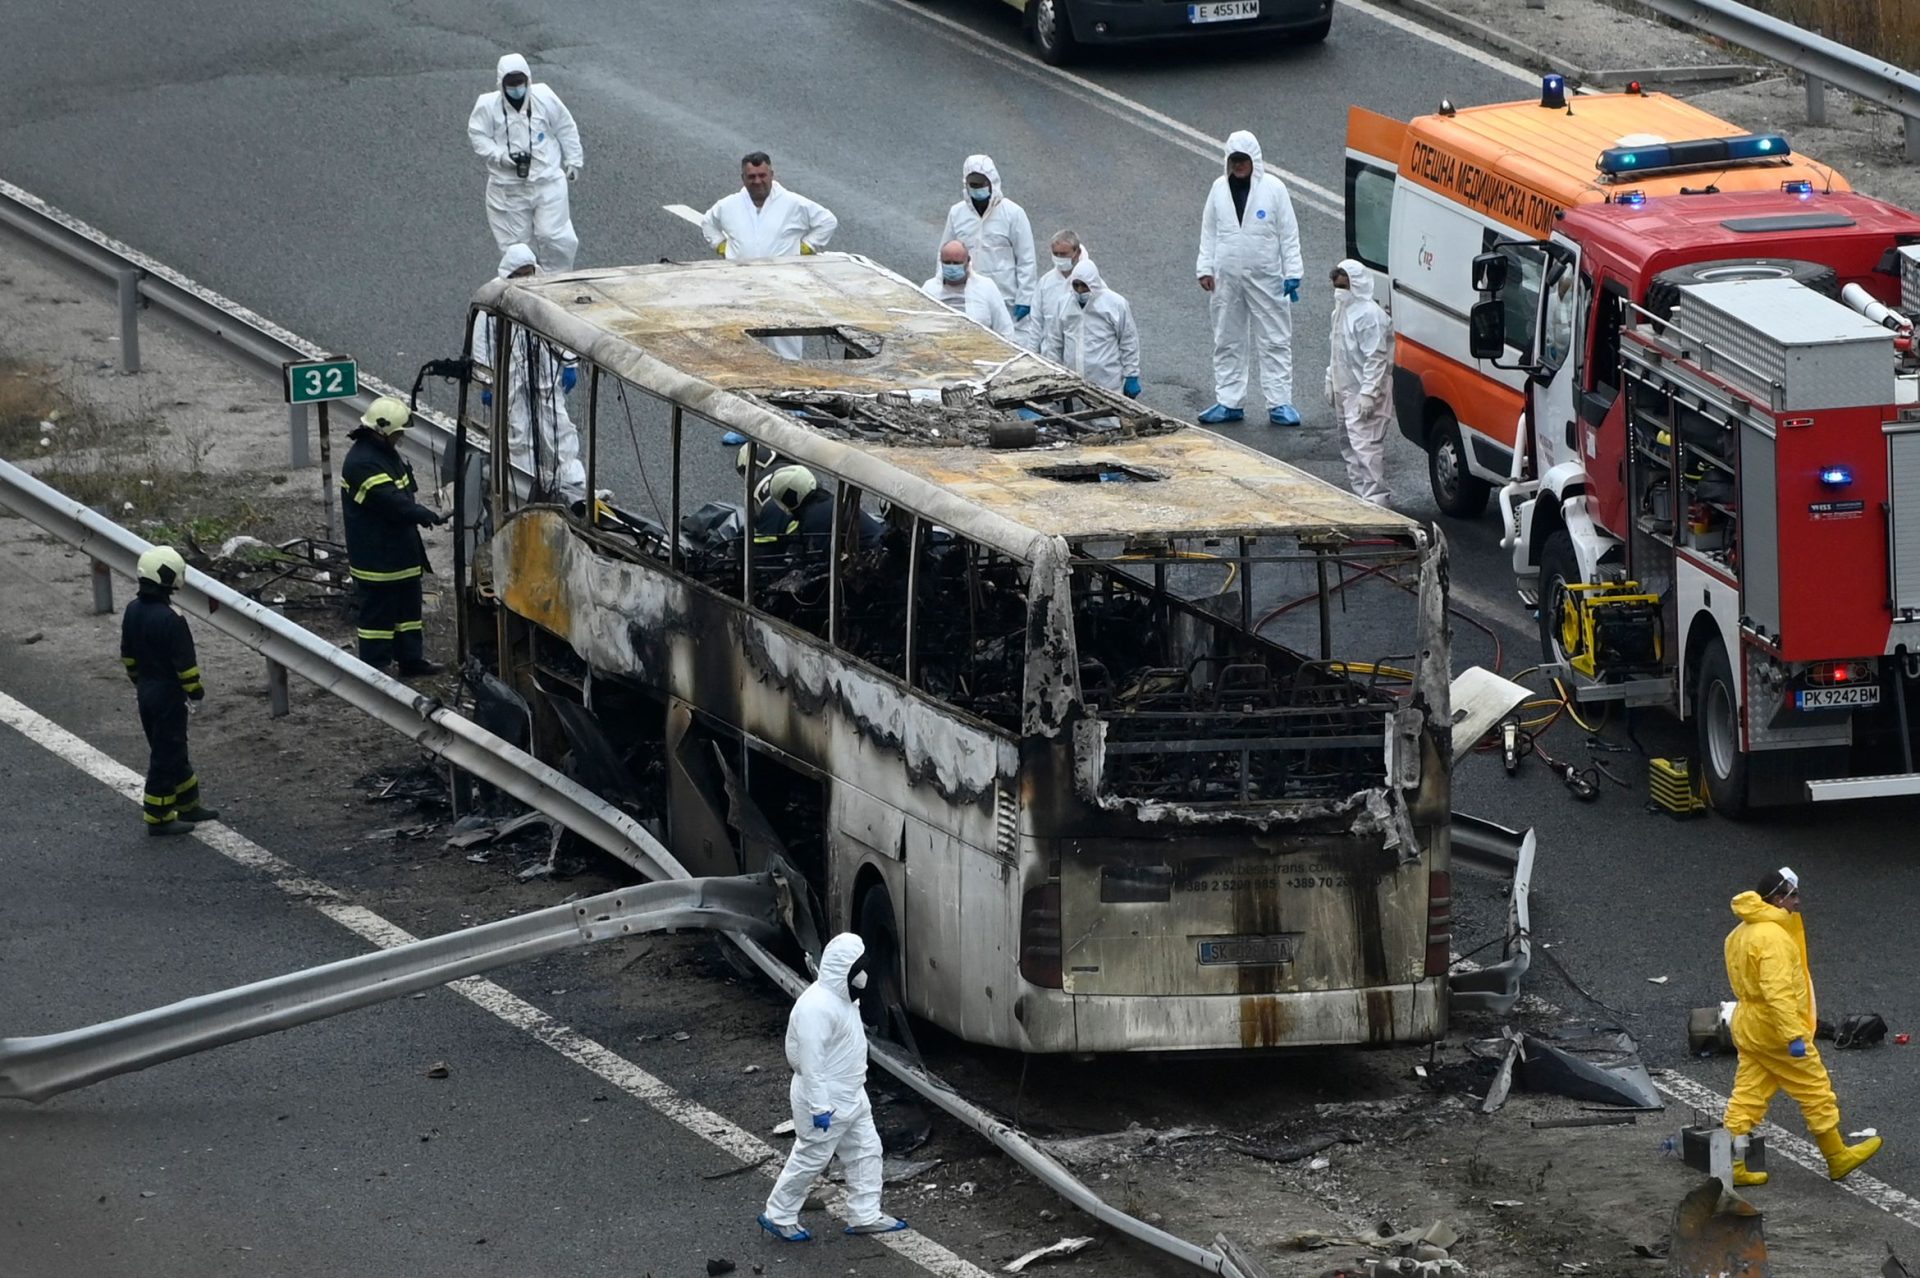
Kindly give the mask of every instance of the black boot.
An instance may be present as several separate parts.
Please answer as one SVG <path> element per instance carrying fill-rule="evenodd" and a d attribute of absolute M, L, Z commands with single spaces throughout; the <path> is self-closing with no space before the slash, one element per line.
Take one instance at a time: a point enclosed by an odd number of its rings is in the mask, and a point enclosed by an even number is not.
<path fill-rule="evenodd" d="M 147 832 L 150 837 L 166 837 L 192 834 L 193 830 L 192 824 L 177 817 L 173 820 L 157 823 L 148 823 Z"/>
<path fill-rule="evenodd" d="M 176 821 L 191 824 L 219 821 L 220 817 L 219 811 L 203 805 L 199 805 L 193 808 L 176 812 Z"/>
<path fill-rule="evenodd" d="M 444 673 L 447 668 L 444 664 L 424 659 L 414 659 L 401 662 L 398 667 L 399 675 L 402 679 L 431 677 Z"/>

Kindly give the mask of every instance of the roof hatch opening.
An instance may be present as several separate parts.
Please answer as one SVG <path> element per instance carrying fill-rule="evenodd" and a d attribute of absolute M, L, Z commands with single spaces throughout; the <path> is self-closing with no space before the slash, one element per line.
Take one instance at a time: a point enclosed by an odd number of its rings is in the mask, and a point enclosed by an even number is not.
<path fill-rule="evenodd" d="M 882 342 L 879 334 L 857 329 L 827 326 L 754 328 L 746 330 L 747 334 L 783 359 L 801 361 L 873 359 L 878 355 Z"/>
<path fill-rule="evenodd" d="M 1034 467 L 1028 473 L 1063 483 L 1147 483 L 1159 481 L 1163 476 L 1151 471 L 1114 462 L 1094 461 Z"/>

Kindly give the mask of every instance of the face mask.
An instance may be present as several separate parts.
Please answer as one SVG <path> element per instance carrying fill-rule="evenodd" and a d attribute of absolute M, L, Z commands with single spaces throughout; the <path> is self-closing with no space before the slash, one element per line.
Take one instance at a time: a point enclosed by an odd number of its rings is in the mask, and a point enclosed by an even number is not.
<path fill-rule="evenodd" d="M 967 273 L 967 268 L 966 264 L 941 263 L 940 268 L 940 275 L 943 281 L 950 283 L 960 283 L 965 280 Z"/>
<path fill-rule="evenodd" d="M 504 91 L 507 98 L 511 101 L 517 103 L 523 101 L 527 93 L 527 86 L 523 85 L 505 87 Z"/>
<path fill-rule="evenodd" d="M 850 968 L 847 978 L 847 988 L 849 999 L 857 1004 L 869 982 L 869 971 L 870 963 L 868 955 L 863 954 Z"/>
<path fill-rule="evenodd" d="M 1055 255 L 1052 259 L 1053 264 L 1060 274 L 1065 275 L 1069 274 L 1075 265 L 1074 258 Z"/>
<path fill-rule="evenodd" d="M 858 990 L 864 990 L 868 984 L 868 973 L 864 971 L 860 971 L 853 974 L 850 984 L 853 989 Z"/>
<path fill-rule="evenodd" d="M 1091 297 L 1090 292 L 1081 292 L 1075 291 L 1075 298 L 1076 304 L 1083 309 L 1088 305 Z"/>
<path fill-rule="evenodd" d="M 992 194 L 990 187 L 968 188 L 968 194 L 975 207 L 983 207 L 990 202 Z"/>

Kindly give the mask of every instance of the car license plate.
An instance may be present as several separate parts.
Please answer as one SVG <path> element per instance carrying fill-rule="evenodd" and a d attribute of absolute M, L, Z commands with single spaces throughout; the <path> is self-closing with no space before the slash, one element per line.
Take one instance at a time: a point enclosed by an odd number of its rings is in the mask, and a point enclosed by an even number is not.
<path fill-rule="evenodd" d="M 1876 684 L 1862 684 L 1854 686 L 1799 689 L 1795 695 L 1797 708 L 1801 710 L 1816 710 L 1859 707 L 1878 704 L 1882 689 Z"/>
<path fill-rule="evenodd" d="M 1187 6 L 1188 19 L 1190 23 L 1197 24 L 1251 19 L 1259 17 L 1260 9 L 1259 0 L 1215 0 L 1205 3 L 1192 3 Z"/>
<path fill-rule="evenodd" d="M 1198 957 L 1201 965 L 1242 966 L 1276 966 L 1293 962 L 1294 939 L 1291 935 L 1206 937 L 1198 941 Z"/>

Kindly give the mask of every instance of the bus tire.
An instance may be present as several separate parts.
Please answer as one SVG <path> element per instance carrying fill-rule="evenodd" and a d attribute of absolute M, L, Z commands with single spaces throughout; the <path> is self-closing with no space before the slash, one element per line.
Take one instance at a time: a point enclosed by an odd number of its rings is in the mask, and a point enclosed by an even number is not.
<path fill-rule="evenodd" d="M 885 1029 L 889 1027 L 888 1008 L 897 1007 L 904 1016 L 905 1008 L 898 930 L 889 891 L 883 883 L 875 883 L 861 897 L 857 907 L 855 928 L 867 948 L 870 988 L 861 1000 L 863 1017 L 868 1025 Z"/>
<path fill-rule="evenodd" d="M 1471 519 L 1484 515 L 1491 493 L 1491 484 L 1471 474 L 1464 443 L 1457 421 L 1451 411 L 1443 407 L 1439 409 L 1428 435 L 1427 453 L 1430 488 L 1436 504 L 1442 513 L 1454 518 Z"/>
<path fill-rule="evenodd" d="M 1078 53 L 1078 46 L 1073 34 L 1066 0 L 1027 0 L 1027 26 L 1029 34 L 1041 59 L 1049 65 L 1064 66 L 1074 61 Z"/>
<path fill-rule="evenodd" d="M 1723 644 L 1715 637 L 1703 648 L 1693 702 L 1697 747 L 1697 763 L 1712 809 L 1734 820 L 1746 816 L 1750 805 L 1748 757 L 1740 744 L 1738 691 Z"/>

